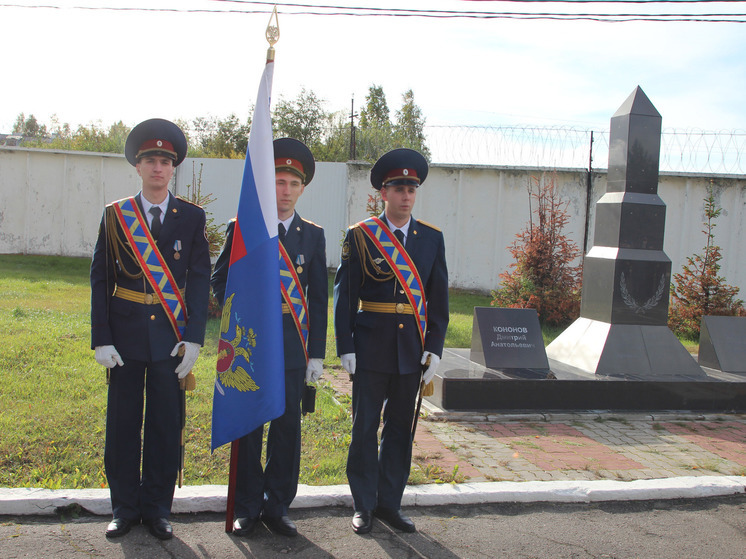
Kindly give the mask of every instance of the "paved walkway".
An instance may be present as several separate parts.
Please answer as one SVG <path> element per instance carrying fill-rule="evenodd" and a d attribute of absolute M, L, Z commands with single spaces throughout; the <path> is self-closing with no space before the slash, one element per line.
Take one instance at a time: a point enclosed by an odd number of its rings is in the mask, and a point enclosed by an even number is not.
<path fill-rule="evenodd" d="M 422 416 L 418 424 L 412 460 L 424 470 L 447 481 L 530 481 L 609 480 L 624 481 L 693 476 L 746 476 L 746 415 L 701 415 L 680 413 L 642 414 L 588 413 L 492 415 L 467 412 L 445 412 L 424 401 Z M 348 393 L 351 385 L 344 375 L 328 377 L 337 392 Z"/>

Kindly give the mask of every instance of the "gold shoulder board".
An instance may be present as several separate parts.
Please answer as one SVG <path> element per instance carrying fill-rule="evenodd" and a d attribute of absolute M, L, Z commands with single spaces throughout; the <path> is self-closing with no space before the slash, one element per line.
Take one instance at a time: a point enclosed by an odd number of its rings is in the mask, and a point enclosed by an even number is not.
<path fill-rule="evenodd" d="M 176 199 L 180 201 L 196 207 L 198 208 L 202 208 L 203 207 L 181 196 L 174 196 Z"/>
<path fill-rule="evenodd" d="M 442 230 L 441 229 L 427 222 L 426 222 L 419 219 L 415 220 L 420 224 L 428 227 L 435 230 L 440 232 Z"/>

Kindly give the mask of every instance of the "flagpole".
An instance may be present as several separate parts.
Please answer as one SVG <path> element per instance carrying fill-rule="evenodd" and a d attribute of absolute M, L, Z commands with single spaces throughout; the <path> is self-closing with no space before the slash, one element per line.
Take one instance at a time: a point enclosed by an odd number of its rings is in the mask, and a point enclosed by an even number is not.
<path fill-rule="evenodd" d="M 233 521 L 235 506 L 236 474 L 237 468 L 238 453 L 240 445 L 240 438 L 231 442 L 231 444 L 228 490 L 227 500 L 225 533 L 231 533 L 233 529 Z"/>
<path fill-rule="evenodd" d="M 237 469 L 238 456 L 241 440 L 237 439 L 231 442 L 231 448 L 229 468 L 229 475 L 226 511 L 225 532 L 232 533 L 233 527 L 233 520 L 235 508 L 235 500 Z M 275 53 L 274 45 L 279 39 L 280 34 L 276 5 L 272 13 L 267 27 L 265 32 L 265 36 L 269 44 L 266 59 L 266 64 L 274 63 Z"/>

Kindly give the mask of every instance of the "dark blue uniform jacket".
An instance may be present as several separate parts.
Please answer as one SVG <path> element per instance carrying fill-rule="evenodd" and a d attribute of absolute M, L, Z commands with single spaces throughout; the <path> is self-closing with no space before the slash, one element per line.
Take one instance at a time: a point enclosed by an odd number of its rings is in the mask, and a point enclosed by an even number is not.
<path fill-rule="evenodd" d="M 356 353 L 357 368 L 377 372 L 408 374 L 421 372 L 422 345 L 415 316 L 391 313 L 370 312 L 358 310 L 360 301 L 391 303 L 408 302 L 395 277 L 380 282 L 390 273 L 390 268 L 372 242 L 365 236 L 368 256 L 361 254 L 353 231 L 359 226 L 355 225 L 348 229 L 343 245 L 342 260 L 335 277 L 334 296 L 335 328 L 338 354 Z M 440 230 L 412 218 L 406 240 L 405 248 L 420 274 L 426 296 L 428 317 L 424 349 L 441 357 L 449 318 L 448 305 L 448 278 L 443 234 Z M 370 259 L 381 269 L 368 275 L 361 264 L 367 258 L 366 269 L 371 270 Z"/>
<path fill-rule="evenodd" d="M 326 264 L 325 240 L 324 229 L 312 222 L 302 219 L 297 212 L 286 234 L 284 246 L 292 262 L 302 270 L 298 274 L 302 290 L 307 299 L 309 327 L 307 349 L 309 358 L 324 358 L 325 354 L 328 317 L 328 276 Z M 283 329 L 285 361 L 285 369 L 305 368 L 307 364 L 300 337 L 294 322 L 290 314 L 283 314 Z M 227 228 L 225 245 L 216 263 L 211 283 L 214 294 L 222 306 L 224 300 L 235 221 L 231 220 Z"/>
<path fill-rule="evenodd" d="M 112 223 L 106 224 L 106 211 L 102 220 L 91 266 L 91 279 L 92 297 L 91 302 L 92 346 L 114 345 L 122 357 L 141 361 L 154 362 L 169 359 L 177 338 L 164 310 L 161 305 L 146 305 L 111 296 L 115 284 L 134 291 L 153 293 L 152 289 L 146 278 L 130 279 L 121 271 L 137 272 L 141 269 L 124 248 L 119 249 L 120 262 L 115 262 L 111 252 L 107 250 L 106 227 L 111 227 Z M 211 267 L 208 242 L 205 236 L 206 217 L 203 208 L 171 195 L 157 244 L 180 289 L 186 289 L 185 296 L 188 318 L 183 340 L 203 345 L 206 326 L 210 275 Z M 126 239 L 118 223 L 114 223 L 118 238 Z M 135 198 L 141 212 L 140 194 Z"/>

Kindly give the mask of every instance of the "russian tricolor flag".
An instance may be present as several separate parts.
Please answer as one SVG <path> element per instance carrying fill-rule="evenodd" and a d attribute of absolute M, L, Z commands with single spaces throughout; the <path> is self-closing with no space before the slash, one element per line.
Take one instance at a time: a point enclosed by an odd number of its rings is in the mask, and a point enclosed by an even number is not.
<path fill-rule="evenodd" d="M 213 405 L 212 450 L 245 435 L 284 412 L 284 361 L 275 178 L 270 102 L 274 62 L 267 62 L 261 81 L 252 122 L 235 227 L 225 294 Z"/>

